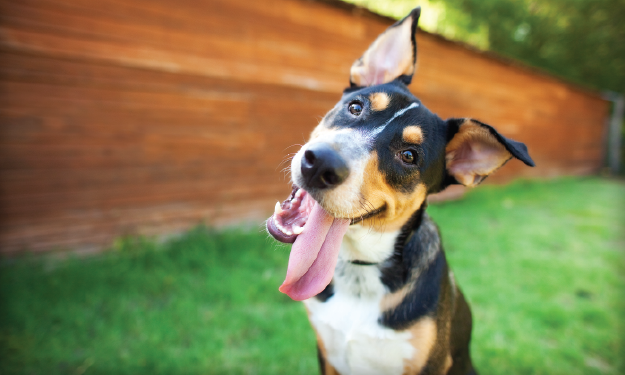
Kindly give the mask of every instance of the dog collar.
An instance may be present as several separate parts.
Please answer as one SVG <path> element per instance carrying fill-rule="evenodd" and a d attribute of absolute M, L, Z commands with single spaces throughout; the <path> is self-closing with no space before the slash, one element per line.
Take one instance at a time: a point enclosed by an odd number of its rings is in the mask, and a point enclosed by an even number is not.
<path fill-rule="evenodd" d="M 368 266 L 372 265 L 376 265 L 380 263 L 369 262 L 358 260 L 349 260 L 348 262 L 352 264 L 359 265 Z"/>

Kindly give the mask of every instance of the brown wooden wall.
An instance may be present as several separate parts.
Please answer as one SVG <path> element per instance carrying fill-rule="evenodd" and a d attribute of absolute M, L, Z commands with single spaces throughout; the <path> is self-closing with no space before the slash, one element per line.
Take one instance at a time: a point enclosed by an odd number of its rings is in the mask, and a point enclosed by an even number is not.
<path fill-rule="evenodd" d="M 0 248 L 3 253 L 60 249 L 94 250 L 109 245 L 116 236 L 132 233 L 157 234 L 176 233 L 201 221 L 216 225 L 244 221 L 258 222 L 269 214 L 276 200 L 283 200 L 290 187 L 280 171 L 281 160 L 300 145 L 323 114 L 335 104 L 348 81 L 349 66 L 392 21 L 351 7 L 305 0 L 18 0 L 0 0 Z M 541 74 L 513 66 L 422 32 L 418 37 L 419 49 L 418 73 L 411 88 L 429 108 L 443 116 L 472 116 L 497 127 L 504 135 L 527 143 L 538 167 L 533 170 L 512 162 L 499 172 L 499 182 L 518 176 L 539 177 L 596 172 L 602 160 L 603 121 L 608 105 L 599 98 Z"/>

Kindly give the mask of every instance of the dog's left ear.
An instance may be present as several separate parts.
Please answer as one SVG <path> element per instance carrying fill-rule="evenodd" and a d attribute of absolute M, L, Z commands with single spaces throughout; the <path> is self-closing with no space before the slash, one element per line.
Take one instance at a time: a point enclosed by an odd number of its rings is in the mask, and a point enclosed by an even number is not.
<path fill-rule="evenodd" d="M 446 166 L 448 174 L 461 184 L 472 187 L 477 185 L 489 175 L 502 166 L 513 157 L 517 158 L 527 165 L 532 167 L 535 165 L 529 154 L 525 144 L 503 137 L 493 127 L 472 119 L 451 119 L 446 121 L 448 126 L 446 153 Z"/>
<path fill-rule="evenodd" d="M 352 65 L 351 70 L 350 82 L 352 87 L 364 87 L 387 83 L 399 78 L 406 84 L 410 83 L 415 72 L 416 56 L 416 31 L 421 10 L 418 6 L 407 16 L 390 27 L 376 39 L 363 56 Z"/>

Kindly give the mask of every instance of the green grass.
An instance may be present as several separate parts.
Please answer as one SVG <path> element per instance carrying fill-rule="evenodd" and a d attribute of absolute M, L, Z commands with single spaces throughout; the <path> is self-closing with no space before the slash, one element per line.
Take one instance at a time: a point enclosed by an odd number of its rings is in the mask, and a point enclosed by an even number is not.
<path fill-rule="evenodd" d="M 0 269 L 0 374 L 313 374 L 317 372 L 315 341 L 303 307 L 276 291 L 285 274 L 289 247 L 277 246 L 260 231 L 233 230 L 218 232 L 200 227 L 164 244 L 138 238 L 121 239 L 109 253 L 86 259 L 57 260 L 49 258 L 4 260 Z M 506 187 L 483 186 L 474 191 L 463 200 L 432 206 L 428 209 L 441 228 L 447 255 L 458 281 L 470 301 L 474 315 L 473 358 L 481 374 L 624 374 L 623 341 L 625 274 L 624 202 L 625 183 L 592 178 L 558 180 L 547 182 L 519 182 Z"/>

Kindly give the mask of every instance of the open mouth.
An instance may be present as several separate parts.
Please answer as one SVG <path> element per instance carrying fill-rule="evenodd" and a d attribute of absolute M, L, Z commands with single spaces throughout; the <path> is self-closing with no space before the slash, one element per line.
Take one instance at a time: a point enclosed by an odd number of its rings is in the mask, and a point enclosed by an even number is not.
<path fill-rule="evenodd" d="M 291 194 L 285 201 L 276 203 L 274 213 L 267 222 L 267 228 L 270 234 L 277 240 L 284 243 L 294 243 L 298 235 L 302 233 L 309 216 L 316 202 L 304 189 L 300 188 L 296 185 L 293 185 Z M 379 214 L 385 210 L 386 206 L 382 206 L 363 215 L 349 219 L 351 225 L 355 224 Z"/>
<path fill-rule="evenodd" d="M 305 190 L 293 185 L 291 194 L 283 203 L 277 202 L 274 213 L 267 222 L 267 228 L 270 234 L 277 240 L 284 243 L 294 243 L 298 235 L 302 233 L 309 215 L 316 202 L 312 198 Z"/>
<path fill-rule="evenodd" d="M 289 259 L 286 278 L 279 290 L 295 300 L 304 300 L 319 294 L 330 283 L 337 261 L 342 239 L 350 224 L 355 223 L 382 212 L 384 207 L 373 211 L 366 215 L 355 219 L 336 218 L 329 214 L 304 190 L 294 185 L 291 194 L 284 202 L 276 204 L 274 213 L 267 221 L 267 231 L 277 240 L 284 243 L 293 243 Z"/>

